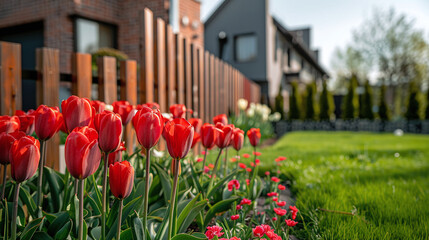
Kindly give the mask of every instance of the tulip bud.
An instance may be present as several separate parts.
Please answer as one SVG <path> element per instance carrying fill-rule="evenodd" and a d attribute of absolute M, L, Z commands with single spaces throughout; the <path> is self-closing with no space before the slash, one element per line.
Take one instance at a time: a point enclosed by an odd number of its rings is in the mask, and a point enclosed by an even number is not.
<path fill-rule="evenodd" d="M 159 110 L 157 109 L 153 109 L 146 107 L 142 107 L 142 109 L 138 111 L 132 120 L 133 125 L 136 132 L 137 137 L 138 141 L 144 148 L 149 149 L 157 144 L 161 136 L 164 124 L 164 120 Z"/>
<path fill-rule="evenodd" d="M 238 151 L 243 147 L 244 139 L 244 131 L 238 128 L 235 128 L 233 131 L 232 145 L 235 150 Z"/>
<path fill-rule="evenodd" d="M 108 166 L 112 165 L 117 162 L 121 162 L 122 160 L 122 152 L 126 149 L 123 142 L 122 142 L 118 148 L 113 152 L 108 155 Z"/>
<path fill-rule="evenodd" d="M 10 150 L 14 141 L 17 140 L 27 135 L 24 132 L 20 131 L 16 131 L 12 133 L 8 133 L 4 132 L 0 133 L 0 164 L 5 165 L 9 164 L 10 162 Z"/>
<path fill-rule="evenodd" d="M 98 146 L 98 135 L 96 130 L 88 127 L 81 127 L 77 128 L 70 133 L 66 140 L 65 147 L 65 162 L 68 170 L 72 176 L 78 179 L 84 179 L 93 174 L 97 169 L 100 163 L 101 158 L 101 154 L 100 150 Z"/>
<path fill-rule="evenodd" d="M 256 147 L 259 144 L 261 136 L 260 129 L 258 128 L 251 128 L 251 129 L 247 131 L 247 135 L 252 146 Z"/>
<path fill-rule="evenodd" d="M 227 125 L 228 123 L 228 119 L 226 115 L 227 114 L 222 114 L 215 116 L 213 119 L 214 124 L 216 125 L 218 123 L 222 123 L 223 125 Z"/>
<path fill-rule="evenodd" d="M 34 120 L 35 122 L 34 110 L 29 110 L 28 113 L 25 112 L 21 110 L 16 110 L 15 113 L 15 115 L 19 118 L 20 122 L 20 129 L 18 130 L 22 131 L 28 135 L 32 135 L 34 131 Z"/>
<path fill-rule="evenodd" d="M 111 191 L 114 196 L 120 199 L 123 199 L 129 196 L 132 190 L 134 181 L 134 169 L 127 160 L 121 162 L 117 162 L 109 167 L 109 182 Z"/>
<path fill-rule="evenodd" d="M 106 108 L 106 104 L 104 102 L 96 100 L 91 100 L 93 101 L 90 101 L 92 107 L 94 107 L 96 113 L 100 113 L 104 111 Z"/>
<path fill-rule="evenodd" d="M 76 127 L 80 127 L 89 126 L 93 123 L 93 118 L 95 113 L 95 109 L 91 105 L 89 100 L 85 98 L 80 98 L 73 95 L 66 100 L 62 101 L 61 105 L 62 111 L 65 127 L 69 133 L 73 131 Z"/>
<path fill-rule="evenodd" d="M 233 129 L 233 125 L 222 125 L 222 124 L 218 122 L 216 125 L 216 131 L 217 133 L 215 142 L 216 144 L 219 148 L 223 148 L 227 147 L 230 143 L 231 138 Z"/>
<path fill-rule="evenodd" d="M 63 123 L 62 115 L 59 111 L 58 107 L 49 107 L 45 105 L 40 105 L 35 112 L 35 131 L 38 138 L 42 140 L 46 140 L 50 139 L 53 135 L 59 131 Z"/>
<path fill-rule="evenodd" d="M 215 143 L 216 136 L 215 127 L 213 124 L 205 123 L 201 128 L 201 138 L 202 144 L 204 147 L 209 149 L 213 147 Z"/>
<path fill-rule="evenodd" d="M 99 139 L 98 140 L 100 148 L 103 152 L 108 153 L 115 151 L 121 143 L 122 135 L 122 123 L 120 115 L 109 111 L 104 111 L 101 113 L 96 115 L 94 121 L 94 125 L 98 131 L 98 135 Z"/>
<path fill-rule="evenodd" d="M 6 115 L 4 116 L 0 116 L 0 132 L 4 132 L 8 133 L 15 132 L 15 131 L 20 129 L 20 121 L 18 117 L 16 116 L 11 117 Z"/>
<path fill-rule="evenodd" d="M 188 120 L 190 124 L 194 127 L 194 132 L 196 133 L 200 133 L 201 131 L 202 124 L 202 120 L 198 118 L 191 118 Z"/>
<path fill-rule="evenodd" d="M 186 106 L 182 104 L 172 104 L 169 109 L 171 114 L 173 115 L 173 118 L 185 118 L 187 110 Z"/>
<path fill-rule="evenodd" d="M 181 159 L 185 157 L 189 151 L 191 147 L 194 133 L 194 129 L 192 125 L 183 118 L 177 118 L 166 123 L 164 129 L 163 136 L 166 140 L 167 146 L 168 151 L 172 158 L 177 159 Z"/>
<path fill-rule="evenodd" d="M 24 136 L 19 139 L 14 141 L 11 147 L 10 151 L 11 173 L 13 179 L 17 182 L 22 182 L 32 177 L 37 170 L 40 158 L 40 144 L 38 140 L 30 136 Z"/>
<path fill-rule="evenodd" d="M 122 120 L 122 123 L 124 126 L 128 124 L 129 121 L 133 118 L 136 111 L 134 108 L 133 104 L 132 106 L 128 101 L 117 101 L 112 104 L 113 108 L 113 112 L 119 114 Z"/>

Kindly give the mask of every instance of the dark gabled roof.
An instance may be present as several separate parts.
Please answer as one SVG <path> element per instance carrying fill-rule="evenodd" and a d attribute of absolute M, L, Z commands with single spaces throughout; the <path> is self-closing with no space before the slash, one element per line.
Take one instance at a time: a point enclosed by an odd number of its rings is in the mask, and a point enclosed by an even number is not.
<path fill-rule="evenodd" d="M 204 25 L 206 25 L 210 23 L 215 17 L 216 15 L 222 11 L 231 0 L 223 0 L 223 1 L 211 14 L 206 20 L 204 23 Z"/>
<path fill-rule="evenodd" d="M 289 31 L 274 17 L 272 17 L 274 25 L 276 26 L 280 33 L 284 34 L 283 35 L 293 46 L 302 56 L 316 68 L 325 75 L 329 76 L 328 75 L 326 71 L 324 69 L 318 62 L 315 58 L 310 50 L 298 41 L 294 35 Z"/>

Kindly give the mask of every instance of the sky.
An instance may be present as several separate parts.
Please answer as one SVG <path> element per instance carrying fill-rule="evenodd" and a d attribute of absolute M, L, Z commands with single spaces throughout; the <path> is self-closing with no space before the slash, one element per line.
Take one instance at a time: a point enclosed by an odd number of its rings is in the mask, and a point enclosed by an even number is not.
<path fill-rule="evenodd" d="M 374 8 L 387 9 L 394 7 L 397 13 L 403 13 L 415 20 L 415 27 L 424 31 L 426 39 L 429 39 L 429 0 L 270 0 L 270 13 L 282 21 L 286 28 L 291 29 L 298 28 L 304 26 L 312 26 L 312 32 L 311 47 L 320 49 L 321 64 L 329 71 L 331 71 L 331 59 L 336 47 L 344 48 L 352 39 L 352 31 L 357 28 L 367 19 L 371 16 Z M 211 14 L 223 0 L 202 0 L 201 17 L 203 21 L 208 18 Z"/>

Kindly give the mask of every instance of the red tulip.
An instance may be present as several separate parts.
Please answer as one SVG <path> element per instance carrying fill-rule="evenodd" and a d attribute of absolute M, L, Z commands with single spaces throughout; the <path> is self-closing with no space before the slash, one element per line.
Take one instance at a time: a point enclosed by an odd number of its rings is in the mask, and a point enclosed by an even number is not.
<path fill-rule="evenodd" d="M 158 109 L 153 109 L 146 107 L 142 107 L 142 109 L 137 112 L 132 121 L 137 137 L 138 141 L 144 148 L 149 149 L 157 144 L 161 136 L 163 129 L 164 124 L 164 120 L 161 113 Z"/>
<path fill-rule="evenodd" d="M 189 122 L 182 118 L 177 118 L 166 123 L 164 129 L 163 135 L 166 141 L 168 150 L 172 158 L 176 159 L 180 159 L 184 158 L 187 154 L 191 147 L 194 133 L 194 128 Z"/>
<path fill-rule="evenodd" d="M 39 139 L 44 140 L 50 139 L 53 135 L 59 131 L 63 123 L 62 115 L 59 111 L 58 107 L 49 107 L 45 105 L 40 105 L 35 112 L 35 132 Z"/>
<path fill-rule="evenodd" d="M 76 96 L 72 95 L 66 100 L 62 101 L 61 105 L 62 111 L 65 127 L 69 133 L 73 131 L 76 127 L 80 127 L 89 126 L 93 123 L 93 118 L 95 114 L 95 109 L 91 106 L 90 101 L 86 98 L 80 98 Z"/>
<path fill-rule="evenodd" d="M 185 105 L 181 104 L 173 104 L 175 105 L 171 105 L 169 109 L 171 114 L 173 115 L 173 118 L 185 118 L 186 114 L 187 110 L 188 111 L 192 114 L 192 110 L 191 109 L 187 109 Z"/>
<path fill-rule="evenodd" d="M 213 119 L 214 124 L 216 125 L 218 123 L 222 123 L 223 125 L 227 125 L 228 123 L 228 119 L 226 115 L 227 114 L 222 114 L 215 116 Z"/>
<path fill-rule="evenodd" d="M 108 166 L 112 165 L 117 162 L 121 162 L 122 160 L 122 152 L 126 149 L 123 142 L 122 142 L 118 148 L 113 152 L 108 155 Z"/>
<path fill-rule="evenodd" d="M 65 159 L 66 165 L 68 170 L 72 176 L 78 179 L 84 179 L 93 174 L 97 169 L 100 163 L 101 155 L 100 150 L 98 146 L 98 135 L 96 130 L 88 127 L 80 127 L 73 130 L 69 135 L 66 140 L 65 147 Z"/>
<path fill-rule="evenodd" d="M 20 121 L 18 117 L 16 116 L 11 117 L 6 115 L 4 116 L 0 116 L 0 132 L 4 132 L 8 133 L 15 132 L 15 131 L 20 129 Z"/>
<path fill-rule="evenodd" d="M 147 103 L 138 105 L 136 107 L 137 110 L 141 110 L 143 107 L 147 107 L 153 109 L 160 109 L 160 107 L 158 103 L 152 102 L 151 103 Z"/>
<path fill-rule="evenodd" d="M 128 161 L 123 161 L 121 162 L 117 162 L 109 167 L 109 178 L 110 188 L 113 195 L 118 198 L 121 199 L 128 197 L 132 191 L 134 179 L 134 170 Z"/>
<path fill-rule="evenodd" d="M 291 227 L 295 226 L 298 222 L 294 221 L 290 219 L 286 219 L 285 221 L 287 225 L 287 226 Z"/>
<path fill-rule="evenodd" d="M 113 112 L 118 113 L 121 117 L 123 126 L 124 125 L 125 125 L 133 118 L 136 111 L 135 110 L 133 105 L 132 105 L 127 101 L 117 101 L 112 104 L 113 108 Z"/>
<path fill-rule="evenodd" d="M 215 143 L 216 135 L 215 126 L 212 124 L 206 123 L 202 126 L 201 131 L 201 138 L 202 144 L 205 148 L 209 148 L 209 149 L 213 147 Z"/>
<path fill-rule="evenodd" d="M 28 135 L 32 135 L 32 134 L 34 131 L 34 120 L 35 122 L 34 110 L 29 110 L 27 113 L 21 110 L 17 110 L 16 109 L 15 114 L 20 120 L 20 128 L 19 130 L 24 132 Z"/>
<path fill-rule="evenodd" d="M 202 125 L 202 120 L 198 118 L 191 118 L 188 120 L 190 124 L 194 127 L 194 131 L 197 133 L 200 133 Z"/>
<path fill-rule="evenodd" d="M 19 139 L 14 141 L 11 147 L 10 151 L 11 173 L 12 178 L 17 182 L 22 182 L 28 179 L 33 176 L 37 169 L 39 164 L 40 156 L 40 144 L 38 140 L 30 136 L 24 136 Z"/>
<path fill-rule="evenodd" d="M 260 129 L 258 128 L 251 128 L 251 129 L 247 131 L 247 135 L 250 141 L 251 145 L 255 147 L 259 144 L 261 136 Z"/>
<path fill-rule="evenodd" d="M 218 122 L 216 125 L 216 133 L 217 131 L 215 143 L 219 148 L 223 148 L 227 147 L 230 143 L 233 130 L 233 129 L 232 125 L 223 125 L 223 124 Z"/>
<path fill-rule="evenodd" d="M 10 162 L 10 150 L 14 141 L 17 140 L 27 135 L 24 132 L 20 131 L 16 131 L 12 133 L 8 133 L 4 132 L 0 133 L 0 164 L 5 165 L 9 164 Z"/>
<path fill-rule="evenodd" d="M 200 134 L 199 134 L 195 132 L 194 133 L 194 134 L 191 148 L 195 148 L 194 147 L 200 140 L 201 139 Z"/>
<path fill-rule="evenodd" d="M 238 151 L 243 147 L 244 139 L 244 131 L 238 128 L 236 128 L 233 130 L 233 134 L 232 145 L 235 150 Z"/>
<path fill-rule="evenodd" d="M 106 104 L 104 102 L 96 100 L 91 100 L 93 101 L 90 101 L 92 107 L 94 107 L 96 113 L 100 113 L 104 111 L 106 107 Z"/>
<path fill-rule="evenodd" d="M 115 151 L 121 143 L 122 135 L 122 124 L 120 115 L 109 111 L 104 111 L 101 113 L 96 115 L 94 119 L 94 123 L 95 127 L 98 132 L 98 138 L 100 148 L 103 152 L 108 153 Z"/>

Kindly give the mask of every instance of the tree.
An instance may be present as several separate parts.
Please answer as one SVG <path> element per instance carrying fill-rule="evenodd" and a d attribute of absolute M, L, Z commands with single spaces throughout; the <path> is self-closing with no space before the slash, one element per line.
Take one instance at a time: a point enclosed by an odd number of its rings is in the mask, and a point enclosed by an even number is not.
<path fill-rule="evenodd" d="M 308 120 L 315 120 L 315 115 L 314 96 L 314 88 L 315 88 L 314 84 L 308 84 L 306 88 L 307 88 L 306 104 L 305 111 L 305 119 Z"/>
<path fill-rule="evenodd" d="M 380 97 L 378 115 L 381 120 L 386 121 L 390 119 L 389 109 L 388 108 L 387 104 L 385 100 L 385 96 L 386 86 L 384 85 L 382 85 L 380 89 Z"/>
<path fill-rule="evenodd" d="M 328 91 L 326 81 L 323 81 L 322 86 L 322 91 L 320 95 L 319 101 L 320 105 L 320 114 L 319 116 L 320 120 L 328 120 L 330 119 L 331 111 L 329 98 L 332 97 Z"/>
<path fill-rule="evenodd" d="M 342 107 L 343 111 L 342 115 L 343 119 L 352 119 L 356 118 L 359 114 L 359 98 L 357 94 L 356 89 L 358 85 L 358 81 L 356 75 L 353 75 L 350 79 L 349 84 L 348 91 L 344 98 Z"/>
<path fill-rule="evenodd" d="M 281 119 L 283 119 L 285 118 L 284 107 L 284 99 L 282 94 L 283 88 L 282 90 L 282 85 L 280 82 L 279 91 L 276 97 L 275 96 L 275 101 L 274 112 L 279 112 L 281 115 Z"/>
<path fill-rule="evenodd" d="M 374 114 L 372 110 L 373 103 L 371 86 L 370 85 L 368 79 L 365 83 L 364 88 L 364 92 L 362 96 L 362 103 L 361 110 L 360 114 L 361 118 L 372 120 L 374 119 Z"/>
<path fill-rule="evenodd" d="M 426 95 L 426 103 L 425 118 L 427 120 L 429 120 L 429 90 L 428 88 Z"/>
<path fill-rule="evenodd" d="M 415 83 L 413 82 L 412 81 L 409 85 L 409 89 L 408 100 L 407 110 L 405 114 L 405 117 L 409 120 L 416 120 L 420 119 L 419 112 L 420 104 L 418 98 L 419 90 Z"/>
<path fill-rule="evenodd" d="M 292 88 L 290 99 L 289 119 L 293 120 L 300 119 L 300 112 L 299 108 L 300 102 L 300 98 L 298 90 L 298 85 L 296 82 L 292 82 L 291 84 Z"/>

